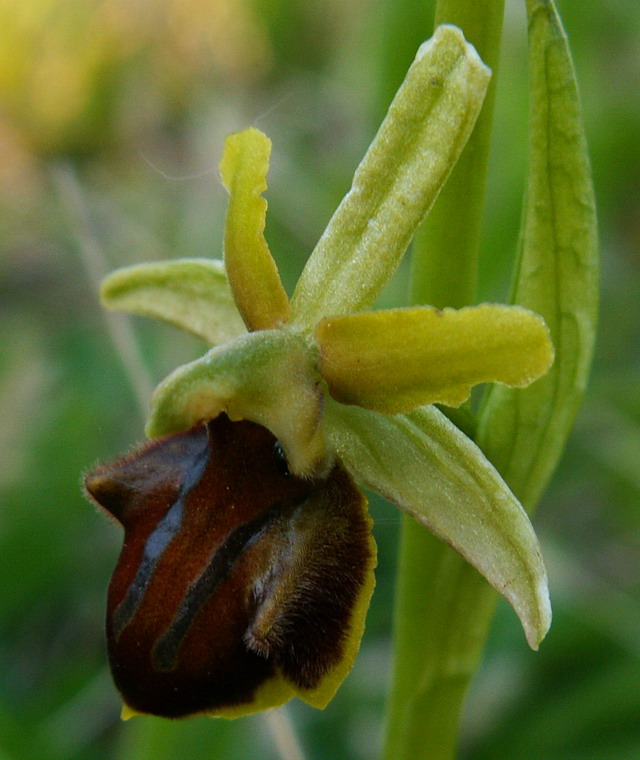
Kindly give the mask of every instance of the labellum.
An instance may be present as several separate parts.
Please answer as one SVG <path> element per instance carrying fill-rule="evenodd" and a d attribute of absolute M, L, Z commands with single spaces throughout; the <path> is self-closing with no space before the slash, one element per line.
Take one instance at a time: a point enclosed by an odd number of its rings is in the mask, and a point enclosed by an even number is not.
<path fill-rule="evenodd" d="M 125 714 L 146 713 L 174 718 L 199 713 L 234 717 L 281 704 L 296 694 L 314 706 L 325 707 L 350 668 L 362 633 L 364 615 L 372 590 L 375 553 L 365 499 L 338 461 L 322 480 L 300 479 L 289 473 L 281 447 L 267 428 L 245 420 L 232 422 L 223 414 L 207 424 L 147 444 L 134 453 L 97 468 L 85 480 L 88 495 L 125 527 L 124 543 L 108 592 L 106 631 L 112 675 L 125 703 Z"/>

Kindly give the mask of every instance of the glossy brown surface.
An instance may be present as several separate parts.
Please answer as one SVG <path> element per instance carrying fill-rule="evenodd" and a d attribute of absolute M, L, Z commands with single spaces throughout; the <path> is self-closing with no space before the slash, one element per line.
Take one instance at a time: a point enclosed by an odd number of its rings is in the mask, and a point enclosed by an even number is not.
<path fill-rule="evenodd" d="M 136 711 L 174 717 L 251 703 L 258 687 L 278 672 L 299 689 L 313 689 L 342 656 L 352 608 L 365 578 L 369 558 L 368 525 L 361 496 L 347 473 L 338 464 L 323 481 L 302 480 L 288 475 L 274 437 L 265 428 L 247 421 L 231 422 L 223 414 L 205 426 L 149 444 L 132 455 L 98 468 L 85 479 L 88 494 L 125 526 L 125 542 L 108 590 L 107 637 L 113 677 L 127 704 Z"/>

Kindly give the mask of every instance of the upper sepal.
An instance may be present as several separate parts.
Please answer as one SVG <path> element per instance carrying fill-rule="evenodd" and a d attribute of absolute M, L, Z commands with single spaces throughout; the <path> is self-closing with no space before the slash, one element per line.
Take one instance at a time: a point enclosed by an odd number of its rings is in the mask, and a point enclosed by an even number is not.
<path fill-rule="evenodd" d="M 397 267 L 416 229 L 430 208 L 463 149 L 479 114 L 491 73 L 457 27 L 443 24 L 437 28 L 432 38 L 421 46 L 372 143 L 355 173 L 352 186 L 333 216 L 303 270 L 291 302 L 292 324 L 310 330 L 322 317 L 356 312 L 370 307 Z"/>

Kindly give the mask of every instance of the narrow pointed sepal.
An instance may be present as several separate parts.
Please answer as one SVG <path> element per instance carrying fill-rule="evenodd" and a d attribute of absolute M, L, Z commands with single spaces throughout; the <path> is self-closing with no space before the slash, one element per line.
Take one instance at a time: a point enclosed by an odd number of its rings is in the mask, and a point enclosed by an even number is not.
<path fill-rule="evenodd" d="M 385 413 L 403 412 L 426 404 L 439 403 L 456 407 L 468 398 L 471 388 L 477 383 L 494 381 L 517 387 L 526 386 L 546 372 L 554 359 L 547 326 L 539 316 L 523 308 L 488 304 L 458 310 L 423 307 L 377 311 L 322 319 L 316 328 L 316 339 L 320 349 L 320 369 L 333 397 L 342 403 L 354 404 Z"/>
<path fill-rule="evenodd" d="M 327 404 L 325 428 L 328 442 L 357 481 L 393 502 L 462 555 L 509 601 L 520 619 L 530 646 L 536 649 L 549 628 L 551 616 L 546 573 L 537 537 L 524 510 L 497 472 L 474 443 L 463 434 L 435 407 L 429 406 L 391 417 L 356 407 L 331 402 Z"/>
<path fill-rule="evenodd" d="M 222 261 L 203 259 L 179 259 L 172 261 L 136 265 L 118 269 L 105 278 L 101 285 L 100 293 L 102 304 L 112 310 L 160 319 L 201 338 L 211 345 L 217 345 L 235 337 L 246 331 L 233 299 Z"/>
<path fill-rule="evenodd" d="M 146 431 L 149 437 L 157 437 L 183 431 L 198 423 L 212 419 L 225 411 L 233 420 L 248 419 L 263 425 L 273 432 L 282 444 L 292 472 L 300 476 L 319 474 L 332 464 L 327 457 L 321 423 L 323 397 L 320 378 L 306 344 L 295 333 L 284 330 L 251 332 L 211 351 L 199 359 L 178 368 L 159 385 L 153 395 Z"/>
<path fill-rule="evenodd" d="M 126 530 L 124 544 L 109 587 L 106 628 L 112 674 L 124 701 L 123 718 L 145 713 L 176 718 L 200 713 L 231 718 L 278 706 L 297 695 L 315 707 L 324 707 L 349 671 L 358 648 L 372 590 L 375 553 L 365 499 L 339 462 L 321 479 L 297 478 L 288 471 L 276 439 L 266 428 L 248 421 L 233 422 L 224 414 L 209 423 L 146 445 L 133 454 L 103 466 L 87 477 L 86 490 L 99 505 L 116 516 Z"/>
<path fill-rule="evenodd" d="M 491 73 L 457 27 L 444 25 L 437 28 L 433 37 L 422 45 L 379 130 L 355 174 L 352 186 L 336 211 L 303 270 L 292 299 L 292 323 L 310 330 L 324 316 L 351 313 L 363 310 L 371 305 L 397 267 L 416 229 L 430 208 L 463 149 L 480 111 Z"/>
<path fill-rule="evenodd" d="M 227 137 L 223 156 L 220 165 L 220 173 L 222 181 L 229 194 L 224 240 L 224 259 L 227 273 L 237 306 L 249 330 L 259 330 L 275 328 L 285 323 L 289 315 L 289 301 L 279 276 L 277 268 L 264 237 L 267 202 L 261 195 L 267 189 L 266 179 L 272 142 L 259 130 L 251 128 Z"/>

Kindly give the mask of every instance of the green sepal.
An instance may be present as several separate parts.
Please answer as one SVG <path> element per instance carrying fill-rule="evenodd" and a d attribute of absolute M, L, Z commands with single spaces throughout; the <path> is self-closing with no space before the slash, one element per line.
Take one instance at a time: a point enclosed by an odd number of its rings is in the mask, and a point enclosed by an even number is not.
<path fill-rule="evenodd" d="M 325 428 L 327 441 L 357 480 L 394 503 L 461 554 L 509 601 L 520 619 L 530 646 L 535 650 L 549 628 L 551 616 L 546 573 L 537 537 L 523 508 L 498 473 L 474 443 L 463 434 L 435 407 L 429 406 L 391 417 L 356 407 L 329 402 L 326 408 Z"/>
<path fill-rule="evenodd" d="M 292 331 L 279 329 L 248 333 L 227 344 L 212 350 L 199 359 L 178 368 L 159 385 L 153 395 L 146 433 L 153 438 L 186 430 L 200 422 L 213 419 L 224 411 L 232 420 L 248 419 L 269 429 L 281 442 L 291 471 L 298 476 L 314 475 L 325 471 L 330 463 L 326 459 L 321 423 L 322 395 L 320 379 L 306 343 Z"/>
<path fill-rule="evenodd" d="M 528 509 L 536 504 L 561 455 L 586 386 L 595 341 L 598 297 L 598 248 L 595 203 L 576 82 L 567 41 L 552 0 L 528 0 L 527 5 L 529 15 L 531 102 L 528 179 L 512 301 L 542 314 L 549 327 L 556 352 L 555 364 L 544 378 L 524 392 L 497 386 L 491 387 L 481 411 L 476 441 Z"/>
<path fill-rule="evenodd" d="M 465 144 L 480 110 L 491 73 L 457 27 L 443 25 L 436 30 L 434 36 L 422 45 L 378 132 L 355 174 L 352 187 L 339 206 L 303 270 L 291 302 L 291 322 L 310 330 L 322 317 L 361 311 L 370 306 L 397 267 L 416 228 L 430 208 Z"/>
<path fill-rule="evenodd" d="M 107 276 L 102 283 L 100 293 L 102 304 L 110 309 L 160 319 L 201 338 L 211 345 L 217 345 L 244 333 L 246 329 L 233 299 L 222 261 L 205 259 L 179 259 L 172 261 L 141 264 L 119 269 Z"/>

